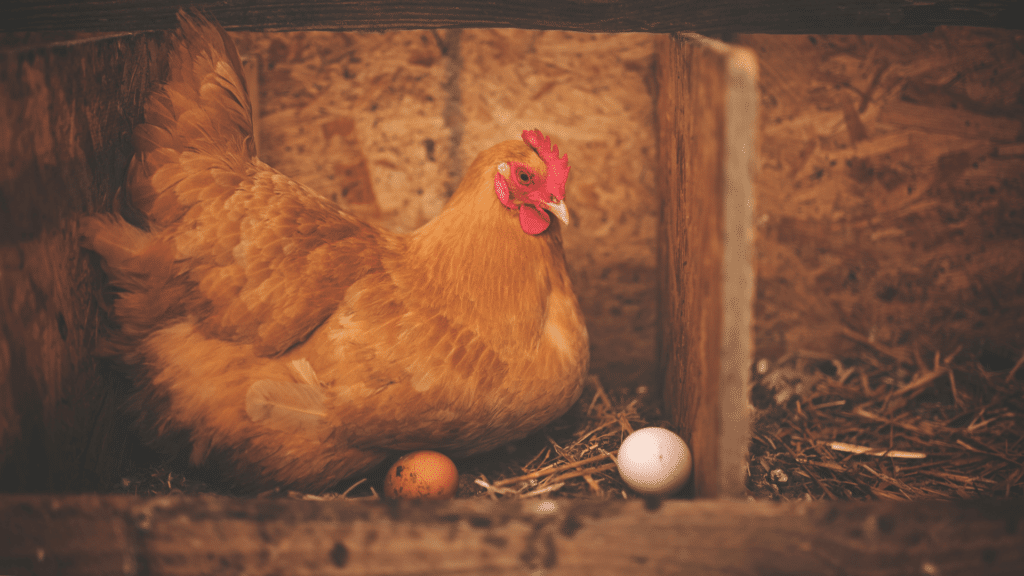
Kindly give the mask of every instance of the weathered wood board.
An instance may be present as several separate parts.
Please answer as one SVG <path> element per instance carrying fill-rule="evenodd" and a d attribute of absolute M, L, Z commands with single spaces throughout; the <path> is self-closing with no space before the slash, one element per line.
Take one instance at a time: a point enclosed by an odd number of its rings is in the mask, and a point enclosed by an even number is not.
<path fill-rule="evenodd" d="M 660 502 L 527 499 L 515 501 L 461 500 L 438 504 L 270 499 L 243 500 L 220 497 L 166 497 L 152 498 L 87 496 L 0 496 L 0 573 L 13 576 L 241 574 L 340 574 L 497 574 L 596 575 L 661 574 L 760 576 L 767 574 L 812 575 L 1018 575 L 1024 558 L 1024 501 L 966 502 L 822 502 L 670 501 Z"/>
<path fill-rule="evenodd" d="M 111 207 L 131 155 L 130 132 L 141 113 L 141 101 L 161 67 L 154 38 L 138 35 L 5 50 L 0 55 L 0 165 L 0 488 L 45 490 L 82 489 L 97 486 L 103 473 L 117 474 L 115 458 L 126 437 L 113 413 L 115 388 L 99 375 L 93 353 L 99 313 L 97 298 L 100 284 L 96 268 L 79 249 L 75 217 L 82 212 Z"/>
<path fill-rule="evenodd" d="M 694 493 L 703 497 L 743 495 L 749 423 L 747 392 L 753 340 L 751 310 L 753 303 L 753 178 L 756 144 L 755 130 L 758 101 L 756 88 L 757 62 L 752 52 L 695 35 L 678 35 L 665 38 L 659 53 L 659 86 L 658 113 L 662 199 L 662 216 L 659 240 L 660 321 L 659 344 L 665 406 L 691 447 L 694 459 Z"/>
<path fill-rule="evenodd" d="M 106 0 L 83 3 L 61 3 L 59 10 L 46 0 L 23 0 L 8 9 L 0 29 L 15 30 L 137 30 L 173 28 L 175 11 L 184 4 L 204 7 L 228 28 L 269 29 L 371 30 L 464 27 L 505 27 L 610 32 L 640 31 L 651 32 L 693 31 L 707 33 L 767 32 L 778 33 L 902 33 L 927 31 L 940 24 L 1010 27 L 1022 27 L 1021 6 L 1012 0 L 963 0 L 953 3 L 934 0 L 886 0 L 872 3 L 853 0 L 812 0 L 763 2 L 755 0 L 709 3 L 698 0 L 520 0 L 513 2 L 494 0 L 461 0 L 454 3 L 436 0 L 372 1 L 344 0 L 307 0 L 270 4 L 253 0 L 213 0 L 143 3 L 126 0 Z"/>

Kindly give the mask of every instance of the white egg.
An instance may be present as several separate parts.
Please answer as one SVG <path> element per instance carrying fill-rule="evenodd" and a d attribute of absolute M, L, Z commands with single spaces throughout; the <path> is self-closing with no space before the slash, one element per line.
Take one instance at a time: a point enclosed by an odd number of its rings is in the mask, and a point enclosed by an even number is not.
<path fill-rule="evenodd" d="M 659 427 L 648 427 L 633 432 L 622 443 L 618 451 L 617 462 L 620 475 L 628 485 L 639 493 L 656 496 L 669 496 L 683 487 L 689 479 L 692 469 L 692 457 L 689 449 L 681 437 L 669 430 Z"/>

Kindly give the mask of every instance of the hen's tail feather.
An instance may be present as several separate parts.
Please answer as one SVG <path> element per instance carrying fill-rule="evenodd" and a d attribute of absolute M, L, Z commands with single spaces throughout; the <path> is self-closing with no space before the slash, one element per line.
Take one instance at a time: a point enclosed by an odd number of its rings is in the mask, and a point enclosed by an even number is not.
<path fill-rule="evenodd" d="M 79 221 L 82 246 L 99 254 L 103 260 L 103 269 L 107 273 L 109 285 L 117 292 L 116 315 L 121 321 L 119 330 L 109 335 L 104 343 L 105 356 L 120 356 L 129 364 L 142 362 L 137 345 L 160 321 L 171 309 L 189 304 L 188 287 L 170 283 L 174 271 L 174 247 L 113 214 L 97 214 L 83 217 Z"/>
<path fill-rule="evenodd" d="M 176 204 L 188 204 L 177 197 L 178 183 L 192 175 L 182 161 L 195 155 L 207 156 L 224 171 L 244 173 L 244 168 L 255 155 L 251 107 L 240 59 L 233 43 L 222 28 L 199 14 L 182 11 L 178 15 L 180 29 L 173 34 L 169 58 L 169 76 L 165 83 L 150 95 L 145 107 L 145 123 L 136 127 L 134 134 L 136 154 L 129 171 L 129 191 L 133 204 L 150 218 L 158 221 L 166 219 L 165 210 L 174 210 Z"/>

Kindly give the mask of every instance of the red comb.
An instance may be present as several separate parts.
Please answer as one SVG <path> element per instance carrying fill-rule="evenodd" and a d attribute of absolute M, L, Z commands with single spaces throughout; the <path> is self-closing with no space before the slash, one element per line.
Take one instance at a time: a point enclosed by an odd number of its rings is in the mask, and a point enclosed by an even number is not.
<path fill-rule="evenodd" d="M 547 188 L 550 193 L 560 200 L 564 199 L 566 181 L 570 169 L 567 154 L 560 158 L 557 146 L 552 146 L 550 138 L 543 135 L 539 129 L 524 130 L 522 137 L 524 141 L 533 148 L 544 162 L 547 168 Z"/>

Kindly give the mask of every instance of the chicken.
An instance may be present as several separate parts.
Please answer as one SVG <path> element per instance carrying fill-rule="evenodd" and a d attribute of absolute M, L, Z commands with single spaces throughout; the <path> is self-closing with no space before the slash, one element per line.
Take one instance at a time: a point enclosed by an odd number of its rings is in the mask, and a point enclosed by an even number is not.
<path fill-rule="evenodd" d="M 138 383 L 128 404 L 146 438 L 183 438 L 190 463 L 212 472 L 231 489 L 252 490 L 278 486 L 310 491 L 326 490 L 342 479 L 366 472 L 394 453 L 433 448 L 456 458 L 493 449 L 530 433 L 564 413 L 579 396 L 589 359 L 587 330 L 565 266 L 560 227 L 568 219 L 564 201 L 568 162 L 539 130 L 525 131 L 521 140 L 502 142 L 478 155 L 442 213 L 421 228 L 403 236 L 363 222 L 262 162 L 255 156 L 250 105 L 236 49 L 224 30 L 197 15 L 181 13 L 169 57 L 169 78 L 145 103 L 145 120 L 134 131 L 135 152 L 127 176 L 124 214 L 94 214 L 81 221 L 83 247 L 98 253 L 114 295 L 105 352 L 133 372 Z"/>

